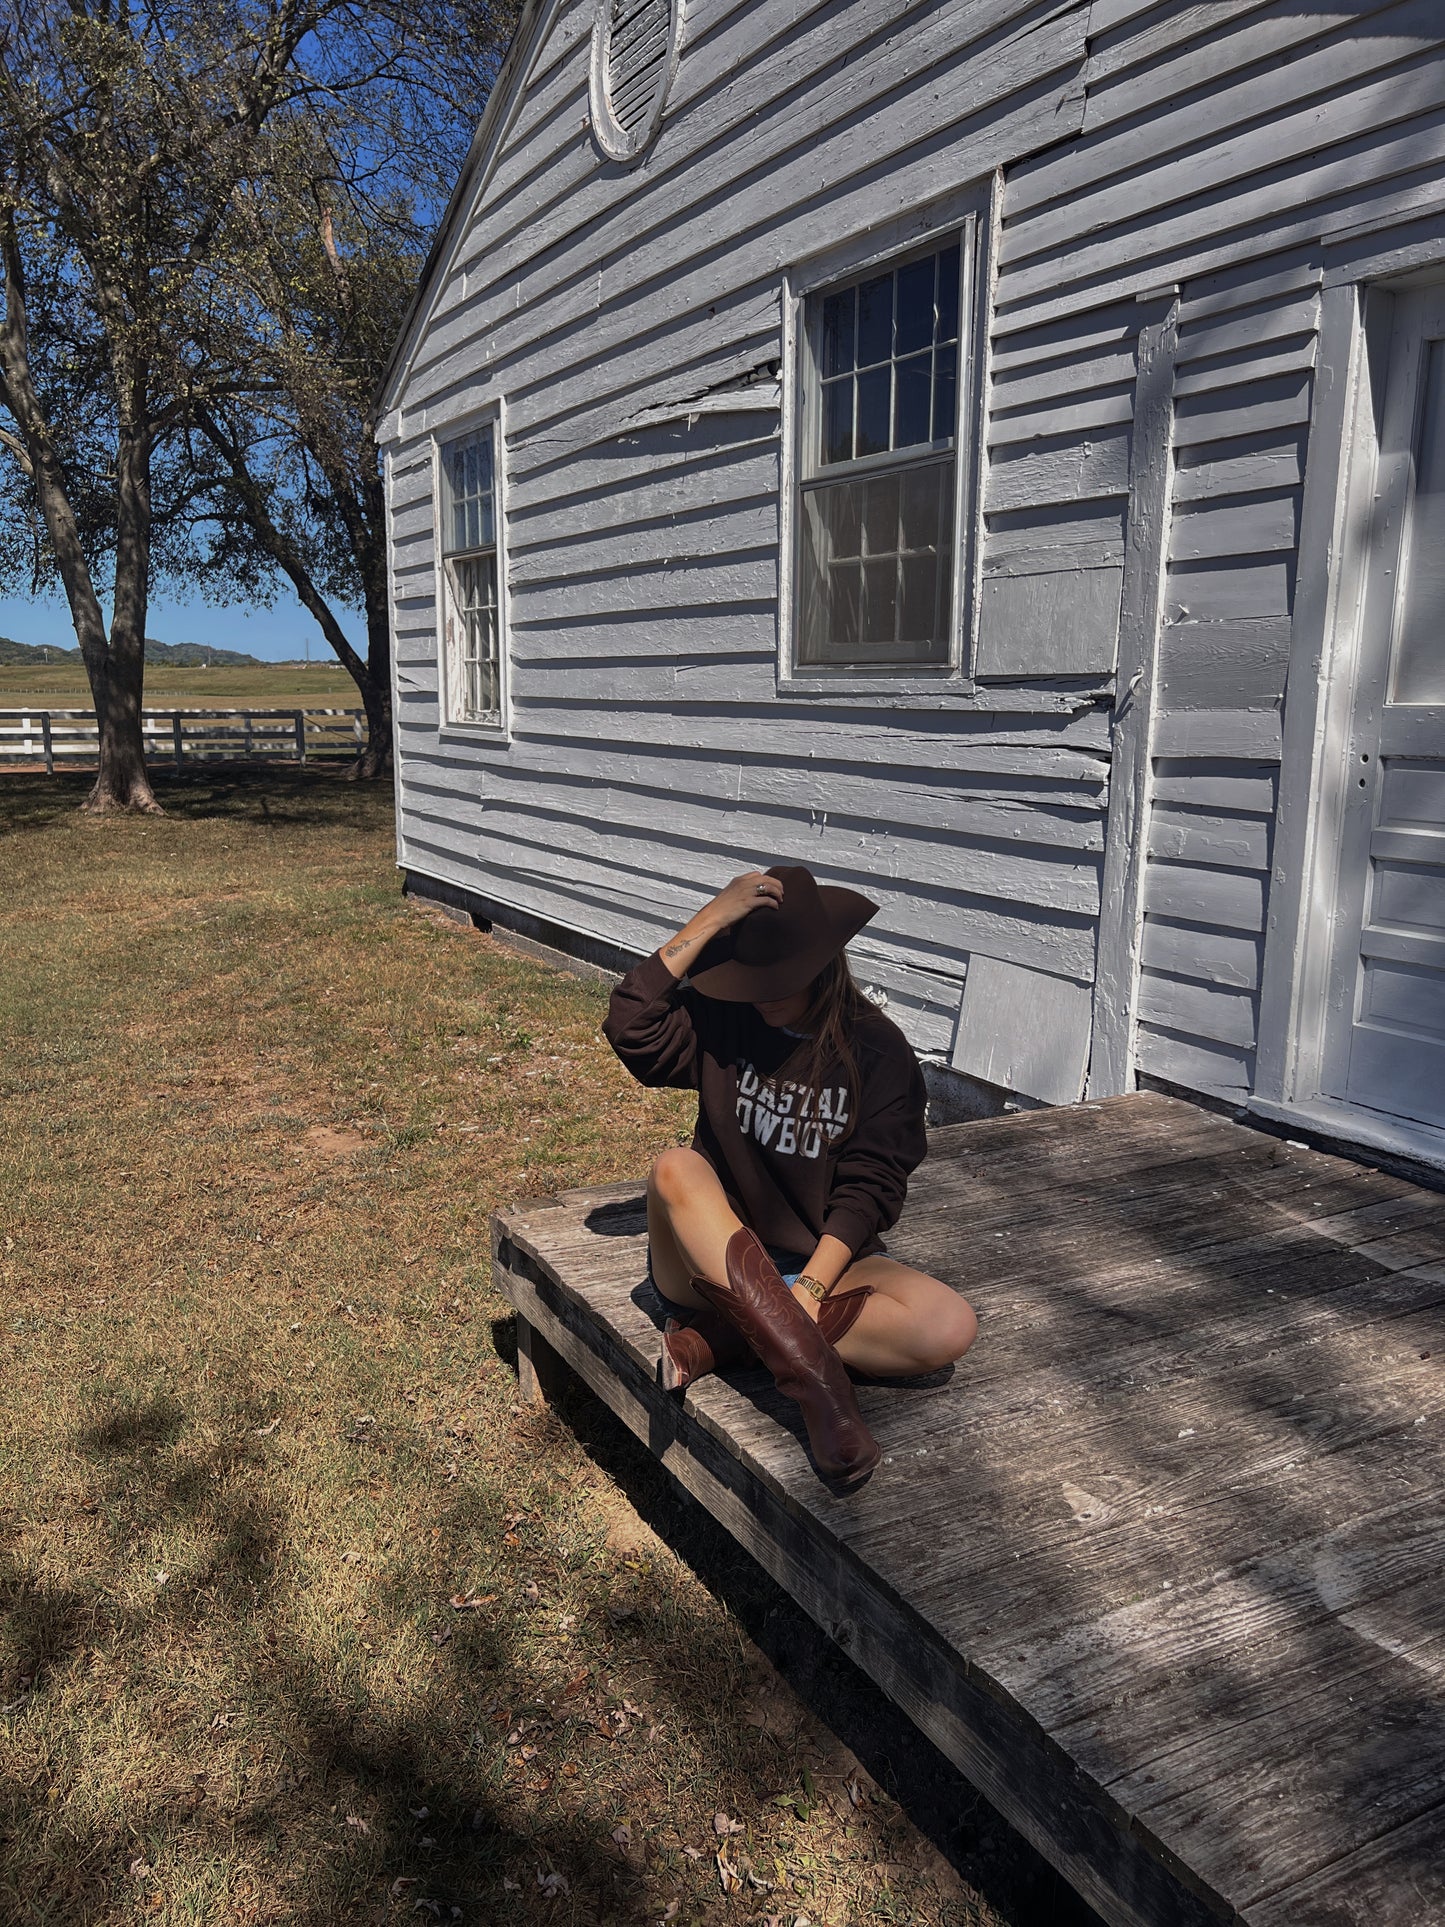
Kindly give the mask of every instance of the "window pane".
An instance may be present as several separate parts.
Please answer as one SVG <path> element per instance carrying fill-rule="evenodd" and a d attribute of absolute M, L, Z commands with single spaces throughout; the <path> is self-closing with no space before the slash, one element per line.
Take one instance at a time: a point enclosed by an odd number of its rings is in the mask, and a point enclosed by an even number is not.
<path fill-rule="evenodd" d="M 937 342 L 941 344 L 957 339 L 959 331 L 959 289 L 961 260 L 959 247 L 955 245 L 941 253 L 938 258 Z"/>
<path fill-rule="evenodd" d="M 1392 701 L 1404 704 L 1445 704 L 1445 340 L 1430 341 L 1416 455 L 1416 478 L 1393 672 Z"/>
<path fill-rule="evenodd" d="M 855 290 L 849 289 L 827 297 L 823 305 L 823 372 L 826 377 L 850 371 L 854 364 L 854 328 Z"/>
<path fill-rule="evenodd" d="M 857 361 L 859 367 L 887 360 L 892 351 L 893 291 L 894 276 L 890 273 L 863 282 L 858 289 Z"/>
<path fill-rule="evenodd" d="M 904 550 L 915 551 L 939 546 L 941 497 L 946 489 L 951 497 L 951 470 L 946 463 L 937 462 L 905 472 L 901 479 L 901 543 Z"/>
<path fill-rule="evenodd" d="M 444 553 L 453 554 L 495 545 L 495 530 L 492 432 L 490 428 L 447 446 L 443 452 L 444 493 L 447 508 L 443 520 Z"/>
<path fill-rule="evenodd" d="M 853 411 L 854 379 L 849 376 L 823 385 L 823 447 L 822 460 L 825 465 L 853 459 Z"/>
<path fill-rule="evenodd" d="M 854 453 L 859 457 L 887 451 L 890 446 L 891 365 L 886 365 L 861 373 L 857 378 L 857 433 Z"/>
<path fill-rule="evenodd" d="M 822 492 L 830 556 L 837 558 L 857 557 L 860 552 L 861 521 L 860 484 L 846 484 Z"/>
<path fill-rule="evenodd" d="M 822 659 L 850 659 L 857 652 L 859 635 L 861 573 L 858 563 L 838 563 L 829 570 L 829 602 L 826 614 L 826 637 Z"/>
<path fill-rule="evenodd" d="M 825 659 L 828 604 L 825 567 L 828 544 L 821 522 L 832 496 L 843 492 L 829 489 L 804 493 L 800 523 L 800 565 L 798 573 L 798 663 L 814 663 Z"/>
<path fill-rule="evenodd" d="M 900 268 L 897 275 L 897 319 L 895 353 L 901 356 L 932 346 L 934 339 L 934 289 L 936 256 Z"/>
<path fill-rule="evenodd" d="M 916 645 L 932 645 L 939 632 L 938 610 L 939 558 L 934 554 L 904 557 L 900 565 L 902 585 L 898 632 L 900 642 Z"/>
<path fill-rule="evenodd" d="M 926 352 L 897 363 L 895 380 L 893 447 L 900 448 L 931 441 L 932 352 Z"/>
<path fill-rule="evenodd" d="M 939 442 L 953 440 L 957 413 L 957 349 L 951 346 L 936 351 L 933 402 L 933 440 Z"/>
<path fill-rule="evenodd" d="M 860 641 L 865 652 L 891 654 L 896 632 L 898 565 L 895 556 L 863 563 L 863 602 Z"/>
<path fill-rule="evenodd" d="M 891 475 L 870 478 L 865 485 L 866 493 L 864 516 L 865 553 L 871 556 L 896 553 L 898 543 L 899 507 L 899 476 Z"/>

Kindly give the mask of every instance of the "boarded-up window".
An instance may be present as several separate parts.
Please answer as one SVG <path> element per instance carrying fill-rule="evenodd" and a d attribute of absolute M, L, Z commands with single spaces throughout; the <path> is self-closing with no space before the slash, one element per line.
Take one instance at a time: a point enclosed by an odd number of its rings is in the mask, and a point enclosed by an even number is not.
<path fill-rule="evenodd" d="M 442 491 L 441 518 L 445 713 L 447 722 L 501 725 L 501 626 L 497 530 L 497 502 L 494 427 L 489 425 L 444 445 L 441 451 Z"/>
<path fill-rule="evenodd" d="M 953 628 L 956 471 L 960 376 L 962 249 L 958 241 L 809 296 L 806 308 L 797 662 L 801 665 L 948 665 Z"/>
<path fill-rule="evenodd" d="M 633 161 L 645 151 L 658 127 L 676 58 L 679 17 L 678 0 L 598 0 L 593 37 L 590 93 L 592 122 L 599 144 L 611 159 Z"/>

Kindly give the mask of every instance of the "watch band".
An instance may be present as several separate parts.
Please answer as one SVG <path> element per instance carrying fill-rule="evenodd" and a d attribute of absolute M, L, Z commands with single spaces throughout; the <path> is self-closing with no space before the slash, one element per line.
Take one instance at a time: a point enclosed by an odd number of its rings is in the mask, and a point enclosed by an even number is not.
<path fill-rule="evenodd" d="M 800 1273 L 794 1282 L 806 1290 L 820 1303 L 827 1298 L 832 1287 L 824 1285 L 811 1276 L 805 1273 Z"/>

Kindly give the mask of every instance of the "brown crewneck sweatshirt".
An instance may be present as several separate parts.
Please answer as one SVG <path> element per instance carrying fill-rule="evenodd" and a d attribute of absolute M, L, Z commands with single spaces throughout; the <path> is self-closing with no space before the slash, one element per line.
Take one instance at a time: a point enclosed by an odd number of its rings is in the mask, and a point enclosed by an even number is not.
<path fill-rule="evenodd" d="M 824 1233 L 838 1239 L 859 1257 L 881 1249 L 880 1233 L 897 1222 L 910 1174 L 924 1156 L 926 1091 L 915 1055 L 899 1028 L 870 1006 L 859 1018 L 855 1047 L 859 1088 L 855 1127 L 845 1136 L 848 1100 L 841 1073 L 813 1091 L 779 1074 L 801 1039 L 765 1023 L 754 1006 L 712 1000 L 675 980 L 657 953 L 629 972 L 614 989 L 603 1032 L 623 1063 L 643 1085 L 697 1089 L 700 1105 L 692 1146 L 714 1167 L 735 1210 L 765 1243 L 808 1257 Z"/>

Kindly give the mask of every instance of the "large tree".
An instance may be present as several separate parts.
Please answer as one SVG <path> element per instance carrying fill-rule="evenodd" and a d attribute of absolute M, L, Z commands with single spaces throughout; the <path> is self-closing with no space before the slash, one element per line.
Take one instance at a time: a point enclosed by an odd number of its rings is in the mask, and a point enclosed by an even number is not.
<path fill-rule="evenodd" d="M 368 401 L 448 171 L 457 165 L 510 25 L 510 8 L 479 0 L 241 0 L 0 0 L 0 440 L 34 512 L 0 549 L 0 566 L 26 548 L 37 585 L 50 569 L 64 586 L 99 720 L 100 756 L 90 807 L 155 809 L 140 736 L 146 614 L 153 578 L 199 550 L 210 573 L 264 588 L 277 572 L 292 584 L 359 683 L 372 725 L 372 768 L 389 747 L 383 517 Z M 347 601 L 367 609 L 367 658 L 349 648 L 334 608 Z M 294 180 L 286 156 L 306 161 Z"/>
<path fill-rule="evenodd" d="M 0 335 L 0 429 L 34 492 L 50 557 L 67 596 L 99 723 L 99 768 L 90 806 L 155 809 L 141 738 L 144 642 L 153 562 L 153 481 L 157 449 L 181 419 L 173 335 L 270 114 L 307 82 L 300 50 L 337 5 L 332 0 L 4 0 L 0 7 L 0 251 L 5 299 Z M 89 403 L 89 448 L 80 449 L 68 405 L 83 382 Z M 113 606 L 108 626 L 100 599 L 107 573 Z M 63 315 L 64 331 L 41 331 L 37 324 Z M 36 279 L 45 283 L 45 303 L 31 300 Z M 101 468 L 94 457 L 97 436 L 107 459 Z"/>

